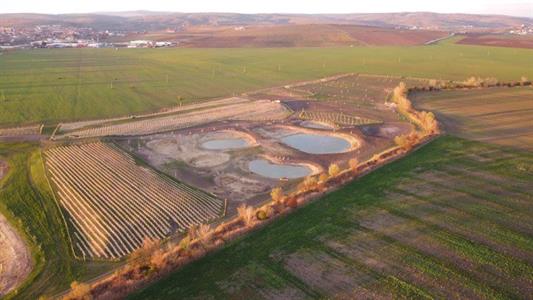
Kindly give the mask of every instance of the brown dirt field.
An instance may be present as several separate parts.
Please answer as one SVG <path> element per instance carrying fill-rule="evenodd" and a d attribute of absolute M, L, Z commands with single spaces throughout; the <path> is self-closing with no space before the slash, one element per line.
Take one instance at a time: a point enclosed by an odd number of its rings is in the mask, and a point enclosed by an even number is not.
<path fill-rule="evenodd" d="M 362 288 L 364 291 L 364 286 L 375 280 L 372 275 L 357 269 L 343 261 L 324 252 L 308 251 L 303 250 L 291 254 L 285 258 L 285 268 L 292 274 L 297 277 L 307 285 L 314 289 L 317 289 L 326 294 L 335 291 L 333 298 L 345 298 L 350 295 L 358 294 Z"/>
<path fill-rule="evenodd" d="M 400 30 L 375 27 L 346 25 L 312 24 L 292 24 L 290 25 L 279 25 L 247 26 L 237 30 L 233 26 L 217 27 L 202 26 L 198 27 L 190 27 L 186 31 L 175 33 L 160 32 L 137 36 L 135 38 L 178 41 L 180 46 L 187 47 L 210 47 L 217 48 L 240 47 L 316 47 L 349 46 L 383 46 L 387 45 L 402 46 L 421 45 L 429 41 L 446 36 L 447 32 L 433 31 L 422 31 Z"/>
<path fill-rule="evenodd" d="M 454 239 L 454 232 L 452 235 L 444 229 L 437 229 L 430 227 L 431 223 L 427 224 L 415 217 L 415 219 L 396 216 L 384 210 L 372 215 L 363 216 L 360 223 L 363 227 L 388 237 L 412 247 L 425 254 L 436 257 L 453 265 L 464 272 L 468 272 L 480 280 L 491 282 L 501 288 L 511 288 L 516 290 L 523 294 L 529 294 L 532 292 L 531 279 L 527 276 L 516 274 L 510 275 L 505 269 L 498 265 L 494 264 L 483 264 L 473 258 L 467 256 L 463 253 L 457 251 Z M 479 242 L 479 237 L 473 240 Z M 471 239 L 474 235 L 466 237 Z"/>
<path fill-rule="evenodd" d="M 362 230 L 358 230 L 350 234 L 349 238 L 341 240 L 336 240 L 326 239 L 325 242 L 327 246 L 342 254 L 355 260 L 373 271 L 383 275 L 391 274 L 408 282 L 416 283 L 417 286 L 421 286 L 444 298 L 452 298 L 458 295 L 468 295 L 468 298 L 480 298 L 475 292 L 468 288 L 457 278 L 442 278 L 436 279 L 413 266 L 405 264 L 403 260 L 413 254 L 396 243 L 391 243 L 384 240 L 377 235 Z"/>
<path fill-rule="evenodd" d="M 445 202 L 437 196 L 426 201 L 407 196 L 400 194 L 391 194 L 390 196 L 397 199 L 392 207 L 402 209 L 409 216 L 420 220 L 428 224 L 434 225 L 451 233 L 466 237 L 470 240 L 487 246 L 509 256 L 533 263 L 533 249 L 527 247 L 516 242 L 523 239 L 523 235 L 519 232 L 514 230 L 515 225 L 508 226 L 502 222 L 493 222 L 482 214 L 469 207 L 472 204 L 477 204 L 475 199 L 469 198 L 468 199 L 461 195 L 453 196 L 447 196 Z M 465 201 L 470 204 L 464 205 Z M 440 194 L 438 190 L 436 194 Z"/>
<path fill-rule="evenodd" d="M 424 110 L 433 111 L 447 132 L 465 138 L 496 144 L 516 147 L 527 150 L 533 150 L 533 99 L 533 87 L 518 87 L 516 88 L 496 88 L 417 93 L 411 96 L 415 106 Z"/>
<path fill-rule="evenodd" d="M 287 282 L 283 282 L 281 278 L 276 274 L 268 269 L 268 267 L 262 265 L 252 264 L 244 267 L 233 273 L 228 275 L 227 279 L 216 282 L 217 286 L 230 296 L 231 299 L 277 299 L 281 300 L 298 299 L 306 299 L 305 293 L 297 287 Z M 275 280 L 276 286 L 272 286 L 272 280 Z"/>
<path fill-rule="evenodd" d="M 520 48 L 533 49 L 533 35 L 526 36 L 512 35 L 494 35 L 469 35 L 457 42 L 459 44 L 475 45 L 492 46 L 501 47 Z"/>
<path fill-rule="evenodd" d="M 33 264 L 31 254 L 26 246 L 25 242 L 21 238 L 14 228 L 10 225 L 5 217 L 0 213 L 0 297 L 5 294 L 14 289 L 23 282 L 32 270 Z"/>

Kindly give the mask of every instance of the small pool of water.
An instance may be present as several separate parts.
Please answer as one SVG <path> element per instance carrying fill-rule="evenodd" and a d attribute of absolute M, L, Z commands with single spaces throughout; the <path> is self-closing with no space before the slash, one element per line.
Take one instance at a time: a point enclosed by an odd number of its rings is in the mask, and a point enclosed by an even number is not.
<path fill-rule="evenodd" d="M 351 146 L 350 142 L 343 138 L 334 136 L 326 135 L 315 134 L 301 133 L 297 133 L 299 134 L 290 135 L 282 138 L 281 141 L 285 144 L 291 147 L 307 153 L 314 154 L 325 154 L 340 153 L 344 152 L 350 148 Z"/>
<path fill-rule="evenodd" d="M 212 150 L 221 150 L 236 149 L 245 148 L 249 146 L 249 144 L 247 140 L 238 138 L 229 138 L 227 139 L 216 139 L 207 141 L 203 143 L 202 143 L 201 147 L 205 149 Z"/>
<path fill-rule="evenodd" d="M 277 179 L 285 177 L 291 179 L 301 178 L 310 175 L 312 172 L 311 168 L 303 165 L 276 164 L 264 159 L 257 159 L 249 162 L 249 169 L 253 172 L 262 176 L 270 178 Z"/>
<path fill-rule="evenodd" d="M 320 122 L 310 121 L 304 121 L 300 123 L 300 126 L 307 128 L 316 129 L 329 130 L 333 130 L 334 128 L 332 125 Z"/>

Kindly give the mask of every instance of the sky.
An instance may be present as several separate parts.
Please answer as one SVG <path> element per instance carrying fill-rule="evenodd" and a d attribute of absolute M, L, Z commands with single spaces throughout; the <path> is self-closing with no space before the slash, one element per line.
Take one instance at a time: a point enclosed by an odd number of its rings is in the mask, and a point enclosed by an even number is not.
<path fill-rule="evenodd" d="M 181 12 L 228 12 L 251 13 L 350 13 L 383 12 L 428 11 L 446 13 L 458 13 L 507 14 L 507 15 L 524 16 L 533 18 L 533 0 L 449 0 L 443 1 L 421 0 L 377 0 L 367 1 L 345 0 L 269 0 L 265 1 L 243 0 L 112 0 L 1 0 L 0 13 L 47 13 L 51 14 L 72 13 L 105 12 L 143 10 Z"/>

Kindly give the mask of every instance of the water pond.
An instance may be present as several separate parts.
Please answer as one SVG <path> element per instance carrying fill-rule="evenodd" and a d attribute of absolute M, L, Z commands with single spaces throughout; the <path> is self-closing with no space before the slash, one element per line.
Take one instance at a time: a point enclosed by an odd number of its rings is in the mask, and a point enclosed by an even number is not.
<path fill-rule="evenodd" d="M 311 168 L 304 165 L 280 164 L 276 164 L 264 159 L 257 159 L 250 162 L 248 168 L 253 172 L 262 176 L 275 179 L 283 178 L 283 177 L 291 179 L 301 178 L 310 175 L 312 172 Z"/>
<path fill-rule="evenodd" d="M 289 135 L 282 138 L 281 141 L 285 144 L 300 151 L 312 154 L 325 154 L 342 153 L 348 150 L 351 146 L 350 142 L 343 138 L 335 136 L 327 135 L 316 134 L 300 133 L 296 133 L 298 134 Z"/>

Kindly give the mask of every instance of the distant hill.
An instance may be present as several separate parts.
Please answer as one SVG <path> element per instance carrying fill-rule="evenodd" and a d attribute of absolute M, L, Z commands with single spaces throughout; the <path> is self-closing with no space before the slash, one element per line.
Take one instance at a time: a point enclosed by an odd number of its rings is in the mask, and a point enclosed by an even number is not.
<path fill-rule="evenodd" d="M 517 27 L 523 24 L 533 24 L 533 19 L 529 18 L 494 15 L 444 14 L 421 12 L 362 14 L 327 14 L 319 15 L 297 14 L 248 14 L 226 13 L 173 13 L 165 12 L 134 11 L 130 12 L 106 12 L 90 14 L 70 14 L 56 15 L 34 14 L 0 14 L 0 26 L 27 26 L 56 24 L 95 28 L 96 29 L 111 29 L 129 31 L 154 31 L 169 28 L 182 28 L 192 26 L 241 26 L 264 25 L 313 24 L 328 24 L 361 25 L 391 28 L 396 27 L 415 27 L 427 29 L 448 31 L 469 30 L 473 31 L 486 30 L 494 31 Z"/>
<path fill-rule="evenodd" d="M 131 34 L 116 40 L 116 42 L 141 39 L 160 41 L 177 41 L 181 47 L 215 47 L 219 48 L 230 47 L 320 47 L 343 46 L 364 46 L 375 45 L 379 46 L 392 45 L 400 46 L 421 45 L 433 40 L 448 36 L 448 33 L 443 31 L 411 30 L 352 25 L 310 24 L 290 24 L 284 25 L 223 26 L 191 26 L 185 30 L 174 32 L 161 31 L 138 34 Z"/>

